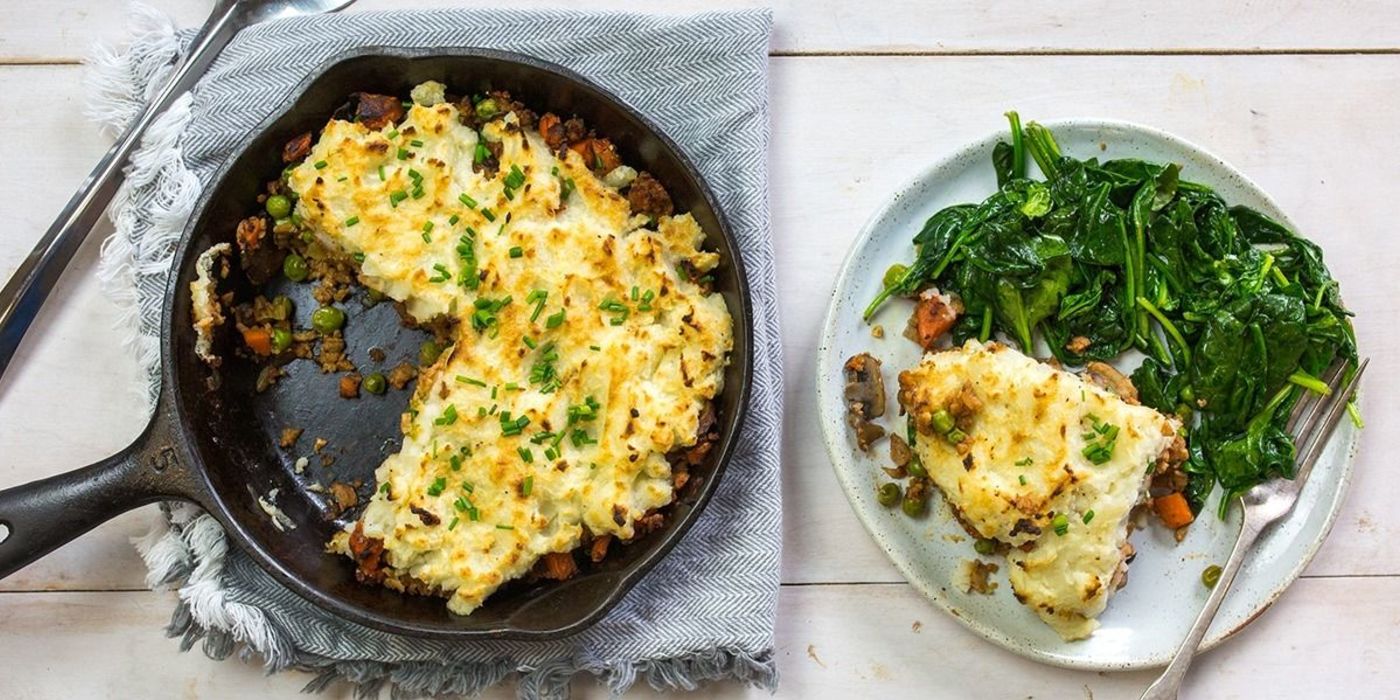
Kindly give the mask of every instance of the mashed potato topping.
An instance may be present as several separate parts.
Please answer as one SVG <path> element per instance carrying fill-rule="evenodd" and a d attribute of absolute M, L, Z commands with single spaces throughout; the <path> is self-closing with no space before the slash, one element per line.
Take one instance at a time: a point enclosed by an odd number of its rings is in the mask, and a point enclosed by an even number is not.
<path fill-rule="evenodd" d="M 403 421 L 404 445 L 375 472 L 379 487 L 358 523 L 365 537 L 382 540 L 390 587 L 404 587 L 409 579 L 449 596 L 448 607 L 467 615 L 504 583 L 527 574 L 544 555 L 575 550 L 587 533 L 631 539 L 641 518 L 672 501 L 674 490 L 667 454 L 695 443 L 700 413 L 721 390 L 733 326 L 724 301 L 693 279 L 718 265 L 718 255 L 699 249 L 705 234 L 688 214 L 654 218 L 632 214 L 627 200 L 572 149 L 551 150 L 536 130 L 523 128 L 513 111 L 487 122 L 477 132 L 437 90 L 420 89 L 402 121 L 373 130 L 360 122 L 331 120 L 310 153 L 288 176 L 299 214 L 325 248 L 358 261 L 361 282 L 397 301 L 418 320 L 444 316 L 456 322 L 456 340 L 423 375 Z M 500 145 L 496 171 L 476 167 L 487 143 Z M 338 534 L 330 548 L 349 555 L 349 531 Z"/>

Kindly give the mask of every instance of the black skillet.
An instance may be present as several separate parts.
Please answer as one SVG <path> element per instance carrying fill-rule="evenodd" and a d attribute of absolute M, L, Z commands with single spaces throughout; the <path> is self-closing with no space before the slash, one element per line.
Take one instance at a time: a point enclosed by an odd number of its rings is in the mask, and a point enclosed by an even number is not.
<path fill-rule="evenodd" d="M 196 502 L 220 521 L 232 541 L 285 586 L 336 615 L 385 631 L 437 638 L 558 638 L 601 617 L 682 537 L 712 495 L 740 434 L 751 375 L 751 310 L 746 282 L 733 238 L 713 195 L 681 150 L 645 118 L 597 86 L 570 71 L 523 56 L 486 50 L 364 48 L 342 55 L 314 71 L 226 163 L 200 201 L 178 247 L 162 318 L 162 391 L 153 420 L 137 441 L 119 454 L 78 470 L 0 492 L 0 576 L 6 576 L 117 514 L 154 501 L 178 499 Z M 234 357 L 227 343 L 219 348 L 227 359 L 216 388 L 210 388 L 210 373 L 193 353 L 189 287 L 198 255 L 214 243 L 231 240 L 237 221 L 257 211 L 255 199 L 265 181 L 279 174 L 281 146 L 295 134 L 317 129 L 355 91 L 406 96 L 411 87 L 431 78 L 462 94 L 504 88 L 533 109 L 578 116 L 617 145 L 625 162 L 653 173 L 670 191 L 678 210 L 693 213 L 723 260 L 715 279 L 734 319 L 734 347 L 717 407 L 721 441 L 670 512 L 664 527 L 632 542 L 570 581 L 508 585 L 468 617 L 451 615 L 441 599 L 406 595 L 357 583 L 349 559 L 324 553 L 325 542 L 344 520 L 331 519 L 324 494 L 308 492 L 309 484 L 360 481 L 361 503 L 373 487 L 373 469 L 399 445 L 398 421 L 408 399 L 407 390 L 346 401 L 336 395 L 336 374 L 324 375 L 308 360 L 287 365 L 288 375 L 265 393 L 254 392 L 257 367 Z M 422 334 L 402 327 L 390 304 L 368 305 L 360 296 L 346 302 L 348 352 L 362 371 L 416 360 Z M 273 292 L 287 294 L 296 302 L 298 326 L 309 327 L 310 285 L 285 283 Z M 277 488 L 276 504 L 297 526 L 280 532 L 256 499 Z M 278 449 L 280 432 L 289 425 L 307 430 L 294 450 Z M 314 437 L 326 438 L 329 467 L 310 451 Z M 387 351 L 387 361 L 374 364 L 366 355 L 371 346 Z M 305 454 L 312 458 L 299 475 L 294 462 Z"/>

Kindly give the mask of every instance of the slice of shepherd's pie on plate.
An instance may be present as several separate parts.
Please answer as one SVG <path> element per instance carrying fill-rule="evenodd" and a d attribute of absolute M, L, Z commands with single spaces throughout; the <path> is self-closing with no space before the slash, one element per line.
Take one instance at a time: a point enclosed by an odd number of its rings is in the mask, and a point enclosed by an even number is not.
<path fill-rule="evenodd" d="M 959 348 L 927 354 L 917 366 L 900 374 L 898 400 L 912 422 L 912 450 L 965 529 L 979 538 L 993 541 L 1006 551 L 1009 579 L 1017 600 L 1030 607 L 1065 639 L 1080 639 L 1093 632 L 1111 594 L 1122 585 L 1133 549 L 1129 543 L 1132 510 L 1147 501 L 1152 473 L 1185 458 L 1177 419 L 1131 402 L 1077 375 L 1033 359 L 997 343 L 982 344 L 972 340 Z"/>

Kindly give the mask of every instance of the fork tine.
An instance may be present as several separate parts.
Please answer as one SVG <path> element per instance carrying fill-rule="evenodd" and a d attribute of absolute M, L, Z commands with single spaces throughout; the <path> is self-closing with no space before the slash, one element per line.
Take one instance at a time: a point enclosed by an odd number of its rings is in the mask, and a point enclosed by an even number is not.
<path fill-rule="evenodd" d="M 1295 462 L 1298 466 L 1294 480 L 1300 484 L 1304 483 L 1346 410 L 1347 404 L 1369 362 L 1369 358 L 1364 358 L 1359 364 L 1356 371 L 1340 391 L 1334 390 L 1325 402 L 1327 410 L 1315 412 L 1326 415 L 1319 429 L 1316 425 L 1309 426 L 1309 433 L 1300 433 L 1306 440 L 1306 447 L 1299 452 L 1302 458 Z"/>
<path fill-rule="evenodd" d="M 1304 395 L 1297 403 L 1286 424 L 1286 432 L 1296 438 L 1306 437 L 1328 404 L 1328 399 L 1337 393 L 1339 383 L 1345 373 L 1346 361 L 1342 359 L 1329 368 L 1322 378 L 1331 392 L 1327 395 L 1318 395 L 1311 391 L 1304 391 Z M 1304 426 L 1303 430 L 1298 430 L 1300 423 Z"/>

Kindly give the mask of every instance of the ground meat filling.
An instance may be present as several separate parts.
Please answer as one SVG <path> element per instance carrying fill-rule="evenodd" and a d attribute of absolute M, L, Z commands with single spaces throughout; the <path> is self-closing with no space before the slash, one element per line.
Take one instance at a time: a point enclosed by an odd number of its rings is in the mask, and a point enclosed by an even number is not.
<path fill-rule="evenodd" d="M 657 217 L 668 216 L 673 213 L 673 204 L 669 195 L 661 184 L 648 173 L 642 171 L 631 185 L 627 195 L 630 207 L 634 213 Z"/>
<path fill-rule="evenodd" d="M 368 128 L 374 130 L 382 129 L 386 126 L 403 120 L 405 113 L 402 101 L 397 97 L 367 93 L 354 93 L 351 97 L 355 101 L 354 114 L 355 120 L 363 124 Z"/>
<path fill-rule="evenodd" d="M 282 153 L 282 159 L 284 163 L 291 163 L 302 160 L 310 153 L 312 146 L 312 134 L 308 131 L 297 136 L 290 140 L 284 145 Z"/>

